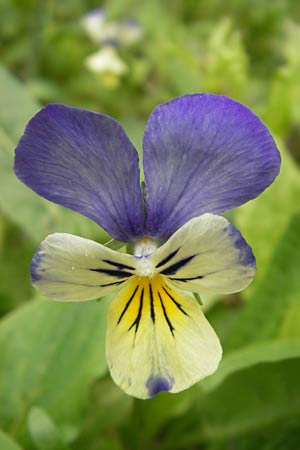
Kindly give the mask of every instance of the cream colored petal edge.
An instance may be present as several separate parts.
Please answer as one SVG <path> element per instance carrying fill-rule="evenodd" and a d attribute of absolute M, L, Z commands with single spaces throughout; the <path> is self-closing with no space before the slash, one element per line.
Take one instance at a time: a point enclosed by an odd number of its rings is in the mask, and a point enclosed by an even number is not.
<path fill-rule="evenodd" d="M 182 289 L 202 293 L 228 294 L 240 291 L 247 287 L 253 279 L 256 271 L 255 259 L 251 249 L 242 236 L 240 232 L 223 217 L 208 213 L 192 219 L 175 232 L 168 241 L 153 253 L 151 261 L 156 271 L 168 276 L 173 283 Z"/>
<path fill-rule="evenodd" d="M 118 289 L 125 284 L 135 271 L 135 260 L 133 256 L 117 252 L 93 241 L 73 235 L 64 233 L 55 233 L 47 237 L 40 245 L 31 263 L 31 275 L 33 284 L 41 294 L 49 298 L 60 301 L 80 301 L 98 298 Z"/>
<path fill-rule="evenodd" d="M 111 375 L 116 384 L 128 394 L 141 399 L 149 398 L 162 391 L 167 391 L 175 393 L 185 389 L 214 372 L 217 368 L 222 355 L 222 349 L 218 338 L 194 298 L 180 293 L 170 285 L 164 277 L 159 275 L 153 279 L 134 277 L 132 281 L 112 302 L 110 306 L 107 325 L 106 352 Z"/>

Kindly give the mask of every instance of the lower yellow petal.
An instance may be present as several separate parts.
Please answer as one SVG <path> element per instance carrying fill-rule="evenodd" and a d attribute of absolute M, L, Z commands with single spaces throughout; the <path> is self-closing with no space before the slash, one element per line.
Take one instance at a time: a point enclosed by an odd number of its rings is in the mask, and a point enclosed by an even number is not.
<path fill-rule="evenodd" d="M 134 276 L 127 286 L 111 304 L 108 317 L 106 351 L 112 378 L 125 392 L 139 398 L 149 398 L 161 391 L 178 392 L 187 388 L 215 371 L 221 358 L 222 350 L 218 337 L 204 316 L 199 305 L 196 300 L 174 289 L 163 275 L 157 275 L 153 278 Z"/>

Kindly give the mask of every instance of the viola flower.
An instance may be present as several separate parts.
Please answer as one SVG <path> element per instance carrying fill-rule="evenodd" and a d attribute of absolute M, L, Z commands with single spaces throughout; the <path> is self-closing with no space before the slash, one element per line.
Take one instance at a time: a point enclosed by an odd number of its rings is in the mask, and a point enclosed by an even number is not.
<path fill-rule="evenodd" d="M 143 138 L 145 190 L 141 191 L 138 154 L 119 123 L 105 115 L 57 104 L 48 105 L 30 121 L 16 150 L 15 169 L 17 177 L 42 197 L 78 212 L 95 221 L 115 239 L 132 244 L 133 254 L 121 253 L 93 241 L 68 234 L 58 233 L 48 236 L 40 245 L 31 263 L 32 282 L 43 295 L 58 301 L 83 301 L 97 298 L 113 293 L 107 324 L 106 354 L 112 378 L 128 394 L 141 398 L 148 398 L 161 391 L 179 392 L 214 372 L 221 358 L 222 350 L 217 336 L 191 293 L 233 293 L 244 289 L 253 279 L 255 272 L 255 259 L 250 248 L 236 228 L 219 215 L 254 198 L 271 184 L 279 171 L 280 157 L 273 140 L 264 124 L 246 107 L 224 96 L 199 94 L 182 96 L 157 107 L 150 116 Z"/>
<path fill-rule="evenodd" d="M 120 79 L 128 70 L 126 63 L 122 60 L 118 54 L 116 49 L 112 46 L 105 46 L 96 52 L 90 55 L 86 58 L 85 63 L 86 67 L 92 72 L 100 76 L 101 80 L 105 86 L 113 88 L 119 85 Z"/>

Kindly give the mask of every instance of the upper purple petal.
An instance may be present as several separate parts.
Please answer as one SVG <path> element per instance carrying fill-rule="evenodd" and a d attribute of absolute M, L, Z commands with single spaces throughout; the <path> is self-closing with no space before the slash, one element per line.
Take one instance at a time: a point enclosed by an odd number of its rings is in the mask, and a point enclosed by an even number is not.
<path fill-rule="evenodd" d="M 155 238 L 165 240 L 189 219 L 207 212 L 218 214 L 240 205 L 255 197 L 270 185 L 279 172 L 280 164 L 280 156 L 273 139 L 265 125 L 246 107 L 235 101 L 224 96 L 204 94 L 182 96 L 157 107 L 150 116 L 144 135 L 144 170 L 147 196 L 146 201 L 147 206 L 146 233 Z"/>
<path fill-rule="evenodd" d="M 106 230 L 113 238 L 124 241 L 132 241 L 143 235 L 143 224 L 142 201 L 138 160 L 138 154 L 122 128 L 114 119 L 102 114 L 57 104 L 50 104 L 40 111 L 29 123 L 16 149 L 15 164 L 15 171 L 19 179 L 44 198 L 81 213 L 93 220 Z"/>

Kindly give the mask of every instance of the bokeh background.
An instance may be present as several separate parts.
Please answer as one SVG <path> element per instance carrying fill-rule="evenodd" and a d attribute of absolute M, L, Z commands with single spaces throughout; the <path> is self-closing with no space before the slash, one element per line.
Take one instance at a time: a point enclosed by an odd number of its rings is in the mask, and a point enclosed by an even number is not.
<path fill-rule="evenodd" d="M 88 0 L 0 0 L 0 360 L 0 450 L 300 450 L 300 175 L 300 4 L 298 0 L 152 0 L 148 1 L 112 0 L 104 3 Z M 248 289 L 240 295 L 203 299 L 207 316 L 221 338 L 224 349 L 223 361 L 215 374 L 192 388 L 177 395 L 163 393 L 148 401 L 135 400 L 122 393 L 112 382 L 107 372 L 104 347 L 107 300 L 65 305 L 38 298 L 30 284 L 28 268 L 39 241 L 52 231 L 70 232 L 105 243 L 109 237 L 89 220 L 39 198 L 16 179 L 12 170 L 14 149 L 30 117 L 45 103 L 61 102 L 110 114 L 120 121 L 139 150 L 147 116 L 156 105 L 178 95 L 205 91 L 225 94 L 247 105 L 263 119 L 275 137 L 282 155 L 282 170 L 276 182 L 260 197 L 230 213 L 230 219 L 242 232 L 254 250 L 258 267 L 256 279 Z"/>

